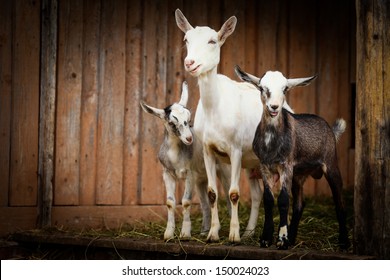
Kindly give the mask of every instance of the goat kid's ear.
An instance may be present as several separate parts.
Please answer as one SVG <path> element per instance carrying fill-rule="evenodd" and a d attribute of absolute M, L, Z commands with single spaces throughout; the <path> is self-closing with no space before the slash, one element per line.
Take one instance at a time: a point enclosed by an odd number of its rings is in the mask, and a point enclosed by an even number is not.
<path fill-rule="evenodd" d="M 176 9 L 175 13 L 175 17 L 177 25 L 181 30 L 185 33 L 189 30 L 193 29 L 192 25 L 190 24 L 182 12 L 178 9 Z"/>
<path fill-rule="evenodd" d="M 317 78 L 317 75 L 314 75 L 314 76 L 303 78 L 299 78 L 287 79 L 287 88 L 290 89 L 297 86 L 306 86 L 310 84 L 313 80 Z"/>
<path fill-rule="evenodd" d="M 145 102 L 141 101 L 140 100 L 140 105 L 145 112 L 153 115 L 158 117 L 162 119 L 164 119 L 165 115 L 165 111 L 162 109 L 155 108 L 146 104 Z"/>
<path fill-rule="evenodd" d="M 179 102 L 179 104 L 183 106 L 184 107 L 188 106 L 187 105 L 188 99 L 188 85 L 186 81 L 185 80 L 182 84 L 182 89 L 181 98 Z"/>
<path fill-rule="evenodd" d="M 234 32 L 237 21 L 237 18 L 234 16 L 232 16 L 225 22 L 218 33 L 218 37 L 220 45 L 222 45 L 229 36 Z"/>
<path fill-rule="evenodd" d="M 257 88 L 260 89 L 260 78 L 259 78 L 255 76 L 245 72 L 237 65 L 235 67 L 235 72 L 239 78 L 243 81 L 248 82 L 252 84 Z"/>

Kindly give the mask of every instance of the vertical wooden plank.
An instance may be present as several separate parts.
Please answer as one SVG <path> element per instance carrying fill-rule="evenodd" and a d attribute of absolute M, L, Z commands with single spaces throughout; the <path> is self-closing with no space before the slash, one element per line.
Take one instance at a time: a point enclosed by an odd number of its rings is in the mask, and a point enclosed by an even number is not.
<path fill-rule="evenodd" d="M 375 255 L 382 259 L 390 259 L 390 237 L 388 233 L 390 229 L 390 175 L 390 94 L 388 89 L 390 84 L 390 1 L 379 1 L 357 0 L 357 78 L 356 143 L 355 185 L 354 202 L 355 217 L 354 236 L 355 252 L 359 254 Z"/>
<path fill-rule="evenodd" d="M 12 89 L 11 152 L 10 159 L 11 163 L 10 176 L 10 205 L 15 206 L 32 206 L 37 204 L 37 182 L 38 160 L 38 129 L 39 107 L 39 61 L 40 31 L 40 1 L 16 1 L 14 4 L 13 42 L 12 65 Z"/>
<path fill-rule="evenodd" d="M 143 13 L 144 22 L 143 31 L 144 29 L 142 48 L 143 46 L 143 94 L 142 99 L 149 104 L 155 107 L 161 108 L 166 105 L 165 86 L 158 83 L 164 80 L 166 68 L 164 61 L 166 58 L 167 31 L 166 27 L 167 23 L 167 15 L 158 10 L 162 8 L 163 1 L 144 1 L 144 15 Z M 153 116 L 142 113 L 142 127 L 141 136 L 142 150 L 142 173 L 140 199 L 140 204 L 163 204 L 165 201 L 165 190 L 162 179 L 161 165 L 158 161 L 157 156 L 163 133 L 163 127 L 160 121 Z"/>
<path fill-rule="evenodd" d="M 232 1 L 224 2 L 224 6 L 222 24 L 232 16 L 236 16 L 237 22 L 235 30 L 233 34 L 227 39 L 222 47 L 221 57 L 220 64 L 220 69 L 221 73 L 225 75 L 234 80 L 238 80 L 235 75 L 234 70 L 235 65 L 244 65 L 245 59 L 245 32 L 246 28 L 245 23 L 245 2 Z M 218 31 L 221 26 L 216 30 Z"/>
<path fill-rule="evenodd" d="M 82 38 L 83 32 L 82 28 L 83 12 L 83 7 L 80 1 L 67 0 L 59 2 L 59 13 L 58 78 L 57 106 L 56 119 L 56 157 L 54 205 L 79 205 L 80 157 L 80 119 L 81 97 L 82 65 Z"/>
<path fill-rule="evenodd" d="M 338 161 L 343 180 L 344 190 L 348 187 L 352 187 L 354 183 L 348 184 L 348 179 L 350 170 L 349 165 L 349 151 L 351 140 L 352 126 L 354 126 L 354 121 L 351 121 L 351 111 L 356 109 L 352 107 L 352 89 L 350 81 L 350 60 L 357 61 L 350 53 L 351 48 L 350 45 L 351 40 L 350 37 L 354 36 L 351 31 L 352 16 L 351 14 L 352 10 L 350 6 L 354 6 L 353 1 L 349 0 L 350 1 L 343 1 L 337 2 L 338 10 L 337 16 L 338 26 L 336 33 L 338 40 L 337 52 L 339 55 L 339 59 L 337 60 L 338 68 L 337 99 L 333 101 L 339 103 L 336 118 L 340 118 L 341 117 L 347 121 L 347 130 L 342 136 L 337 145 L 338 153 Z M 354 162 L 350 163 L 354 166 Z"/>
<path fill-rule="evenodd" d="M 0 178 L 4 178 L 0 182 L 0 206 L 4 206 L 8 205 L 10 160 L 11 116 L 11 108 L 12 60 L 12 1 L 2 0 L 0 2 L 0 26 L 3 26 L 0 30 L 0 108 L 0 167 Z"/>
<path fill-rule="evenodd" d="M 40 109 L 39 132 L 39 186 L 38 200 L 39 204 L 39 218 L 38 223 L 40 227 L 46 227 L 51 225 L 53 198 L 53 190 L 55 139 L 55 122 L 56 94 L 57 50 L 57 40 L 58 4 L 56 0 L 42 0 L 41 17 L 41 62 Z"/>
<path fill-rule="evenodd" d="M 99 81 L 100 85 L 99 92 L 98 118 L 97 185 L 96 202 L 99 204 L 121 205 L 122 201 L 123 171 L 123 144 L 124 122 L 125 82 L 125 69 L 126 23 L 126 1 L 102 1 L 102 7 L 100 47 L 100 72 Z"/>
<path fill-rule="evenodd" d="M 338 96 L 340 93 L 338 90 L 339 84 L 343 82 L 339 80 L 339 62 L 342 58 L 340 53 L 334 50 L 342 39 L 338 35 L 338 31 L 343 27 L 340 27 L 340 23 L 334 15 L 335 6 L 337 5 L 337 11 L 341 7 L 338 4 L 328 1 L 320 1 L 318 9 L 318 21 L 317 34 L 322 34 L 318 37 L 317 64 L 319 75 L 316 82 L 318 95 L 317 104 L 318 107 L 316 113 L 327 121 L 331 126 L 338 116 L 339 107 L 338 100 Z M 317 182 L 316 191 L 316 195 L 330 195 L 331 193 L 329 186 L 324 177 L 322 179 Z M 345 39 L 344 44 L 348 44 L 347 38 L 342 38 Z"/>
<path fill-rule="evenodd" d="M 316 2 L 308 0 L 299 0 L 289 5 L 289 40 L 288 45 L 289 49 L 288 58 L 289 63 L 287 76 L 291 78 L 312 76 L 317 73 L 316 64 Z M 316 90 L 318 79 L 322 79 L 321 76 L 309 86 L 302 88 L 296 88 L 287 94 L 287 99 L 290 105 L 296 113 L 316 113 L 316 96 L 317 92 Z M 306 181 L 304 189 L 306 195 L 315 195 L 315 182 L 311 177 Z"/>
<path fill-rule="evenodd" d="M 126 85 L 125 102 L 124 147 L 123 205 L 138 204 L 138 193 L 140 181 L 140 156 L 140 128 L 141 112 L 139 103 L 142 94 L 141 89 L 142 77 L 142 26 L 143 22 L 142 15 L 143 10 L 142 5 L 142 0 L 137 1 L 129 1 L 127 10 L 126 45 Z"/>
<path fill-rule="evenodd" d="M 100 26 L 100 20 L 101 6 L 100 1 L 86 0 L 83 6 L 83 14 L 82 63 L 82 84 L 80 122 L 81 122 L 80 139 L 80 205 L 91 205 L 95 204 L 96 188 L 97 140 L 97 127 L 98 105 L 98 82 L 99 66 L 98 62 L 99 54 Z"/>
<path fill-rule="evenodd" d="M 262 74 L 256 71 L 258 63 L 258 58 L 260 55 L 261 49 L 258 47 L 257 32 L 260 26 L 259 20 L 262 18 L 258 16 L 258 1 L 254 0 L 251 0 L 246 2 L 245 12 L 245 16 L 243 20 L 245 20 L 245 42 L 239 44 L 244 44 L 245 50 L 245 58 L 244 65 L 240 66 L 246 71 L 255 75 L 259 75 Z"/>

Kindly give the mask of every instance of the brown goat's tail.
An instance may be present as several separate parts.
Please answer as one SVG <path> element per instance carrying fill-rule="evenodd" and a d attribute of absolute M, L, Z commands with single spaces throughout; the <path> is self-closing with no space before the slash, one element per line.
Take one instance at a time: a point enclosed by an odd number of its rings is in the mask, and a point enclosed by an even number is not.
<path fill-rule="evenodd" d="M 346 121 L 343 119 L 337 119 L 333 125 L 332 129 L 335 136 L 336 141 L 337 143 L 341 136 L 344 132 L 346 128 Z"/>

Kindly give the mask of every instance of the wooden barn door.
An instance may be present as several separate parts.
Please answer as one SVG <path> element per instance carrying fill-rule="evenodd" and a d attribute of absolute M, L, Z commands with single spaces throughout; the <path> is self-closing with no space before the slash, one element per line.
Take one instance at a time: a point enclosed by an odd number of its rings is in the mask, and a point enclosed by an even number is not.
<path fill-rule="evenodd" d="M 38 185 L 38 123 L 39 119 L 40 39 L 40 1 L 32 1 L 22 0 L 14 1 L 0 0 L 0 7 L 0 134 L 0 205 L 1 213 L 0 217 L 1 231 L 18 228 L 35 228 Z"/>

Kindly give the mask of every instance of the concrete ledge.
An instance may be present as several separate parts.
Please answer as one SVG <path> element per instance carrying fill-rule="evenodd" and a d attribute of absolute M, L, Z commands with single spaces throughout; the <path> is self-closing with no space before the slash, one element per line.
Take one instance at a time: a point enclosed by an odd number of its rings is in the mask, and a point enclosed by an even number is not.
<path fill-rule="evenodd" d="M 37 248 L 42 251 L 46 250 L 45 253 L 46 258 L 53 258 L 50 253 L 50 249 L 57 252 L 56 256 L 60 259 L 66 259 L 70 258 L 75 259 L 264 259 L 271 260 L 286 259 L 319 260 L 350 260 L 373 259 L 375 257 L 367 256 L 360 256 L 352 254 L 294 249 L 283 251 L 276 250 L 275 248 L 261 248 L 252 246 L 240 245 L 233 246 L 216 244 L 207 244 L 195 241 L 180 241 L 165 242 L 161 240 L 146 238 L 139 239 L 129 238 L 88 237 L 65 234 L 57 234 L 53 235 L 36 232 L 20 232 L 12 235 L 12 240 L 32 252 Z M 67 257 L 66 252 L 73 254 Z"/>

